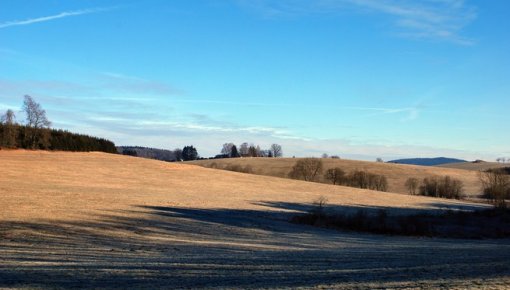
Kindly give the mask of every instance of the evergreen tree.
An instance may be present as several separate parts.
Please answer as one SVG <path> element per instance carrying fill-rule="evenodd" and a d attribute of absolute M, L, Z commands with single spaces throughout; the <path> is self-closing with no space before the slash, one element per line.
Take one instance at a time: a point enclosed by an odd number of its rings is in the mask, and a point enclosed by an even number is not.
<path fill-rule="evenodd" d="M 191 145 L 189 146 L 185 146 L 182 151 L 182 159 L 185 161 L 195 160 L 198 158 L 198 154 L 196 148 Z"/>
<path fill-rule="evenodd" d="M 239 153 L 236 146 L 234 144 L 231 149 L 230 156 L 232 158 L 236 158 L 240 157 Z"/>
<path fill-rule="evenodd" d="M 256 147 L 252 145 L 252 147 L 251 145 L 248 149 L 248 156 L 252 157 L 256 157 L 258 156 Z"/>

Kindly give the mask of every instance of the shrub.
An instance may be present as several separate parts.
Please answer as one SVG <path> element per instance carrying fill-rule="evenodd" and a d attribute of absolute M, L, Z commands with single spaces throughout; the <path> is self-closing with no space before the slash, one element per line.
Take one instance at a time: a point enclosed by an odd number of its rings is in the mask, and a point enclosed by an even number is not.
<path fill-rule="evenodd" d="M 246 173 L 253 173 L 253 168 L 252 166 L 248 164 L 249 165 L 244 166 L 244 167 L 241 172 Z"/>
<path fill-rule="evenodd" d="M 253 173 L 253 169 L 251 165 L 242 166 L 238 164 L 229 164 L 225 166 L 224 170 L 232 171 L 236 172 L 245 173 Z"/>

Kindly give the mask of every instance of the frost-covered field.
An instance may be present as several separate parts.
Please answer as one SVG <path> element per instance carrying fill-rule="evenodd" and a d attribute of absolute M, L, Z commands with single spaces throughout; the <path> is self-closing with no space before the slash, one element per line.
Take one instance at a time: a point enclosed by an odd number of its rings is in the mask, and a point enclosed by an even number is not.
<path fill-rule="evenodd" d="M 260 176 L 249 175 L 98 153 L 57 153 L 16 151 L 10 152 L 0 151 L 1 166 L 0 171 L 0 287 L 27 288 L 49 287 L 180 288 L 214 287 L 221 288 L 308 288 L 312 287 L 335 288 L 403 288 L 407 287 L 510 288 L 510 240 L 454 240 L 384 236 L 335 231 L 290 224 L 286 220 L 293 212 L 307 210 L 311 201 L 322 195 L 328 198 L 330 204 L 340 210 L 361 208 L 372 209 L 384 208 L 395 214 L 447 208 L 475 209 L 480 205 L 437 199 L 368 191 Z"/>

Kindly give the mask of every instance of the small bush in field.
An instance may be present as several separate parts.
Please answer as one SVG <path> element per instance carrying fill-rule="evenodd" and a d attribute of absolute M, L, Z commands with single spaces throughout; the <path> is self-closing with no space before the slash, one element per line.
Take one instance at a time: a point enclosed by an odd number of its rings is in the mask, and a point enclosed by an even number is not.
<path fill-rule="evenodd" d="M 229 164 L 223 169 L 225 170 L 237 172 L 244 173 L 253 173 L 253 167 L 250 165 L 249 164 L 244 166 L 244 167 L 238 164 Z"/>

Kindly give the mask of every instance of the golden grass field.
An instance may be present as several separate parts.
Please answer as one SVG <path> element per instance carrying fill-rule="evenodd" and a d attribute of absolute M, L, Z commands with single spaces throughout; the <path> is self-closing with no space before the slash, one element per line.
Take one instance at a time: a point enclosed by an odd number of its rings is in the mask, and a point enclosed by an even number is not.
<path fill-rule="evenodd" d="M 510 167 L 510 163 L 508 163 L 486 162 L 463 162 L 459 163 L 452 163 L 448 164 L 438 165 L 438 167 L 445 168 L 459 169 L 475 171 L 484 171 L 490 169 L 505 167 Z"/>
<path fill-rule="evenodd" d="M 230 288 L 289 288 L 458 287 L 485 287 L 504 288 L 510 285 L 510 244 L 508 240 L 456 240 L 385 236 L 322 229 L 287 223 L 291 214 L 309 209 L 311 202 L 321 196 L 327 197 L 331 207 L 337 210 L 368 209 L 386 209 L 392 214 L 404 214 L 408 212 L 435 211 L 450 208 L 474 209 L 487 207 L 473 203 L 373 191 L 211 169 L 180 163 L 168 163 L 152 160 L 101 153 L 78 153 L 0 150 L 0 288 L 199 288 L 203 287 Z M 408 168 L 415 174 L 417 168 L 396 166 L 403 173 Z"/>
<path fill-rule="evenodd" d="M 458 169 L 452 168 L 434 167 L 374 162 L 340 159 L 322 158 L 324 170 L 324 173 L 328 168 L 340 167 L 347 173 L 355 169 L 364 170 L 376 174 L 380 174 L 387 177 L 389 186 L 389 192 L 402 193 L 408 193 L 405 184 L 406 180 L 411 177 L 417 178 L 421 180 L 426 177 L 439 176 L 439 177 L 447 175 L 463 181 L 466 195 L 471 196 L 479 195 L 481 185 L 476 171 Z M 224 168 L 229 165 L 239 165 L 244 166 L 248 165 L 252 166 L 254 174 L 281 177 L 288 177 L 288 174 L 298 159 L 296 158 L 231 158 L 229 159 L 201 160 L 189 163 L 199 165 L 206 167 L 217 166 L 217 168 Z"/>

